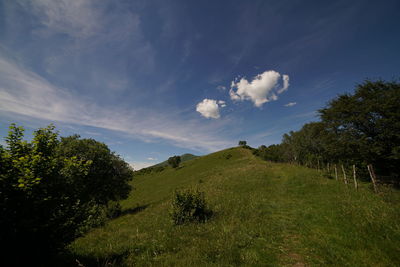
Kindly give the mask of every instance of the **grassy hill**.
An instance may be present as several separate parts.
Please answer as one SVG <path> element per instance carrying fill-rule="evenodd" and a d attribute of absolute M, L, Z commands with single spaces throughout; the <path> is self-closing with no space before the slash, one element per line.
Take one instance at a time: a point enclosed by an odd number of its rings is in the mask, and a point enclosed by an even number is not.
<path fill-rule="evenodd" d="M 72 256 L 85 266 L 232 266 L 236 265 L 281 266 L 330 265 L 335 266 L 400 266 L 400 196 L 398 192 L 388 191 L 384 194 L 374 194 L 367 184 L 362 183 L 359 192 L 314 170 L 287 164 L 278 164 L 263 161 L 253 156 L 250 151 L 242 148 L 232 148 L 182 163 L 182 168 L 176 169 L 166 168 L 163 172 L 137 176 L 133 182 L 135 189 L 129 198 L 121 203 L 124 209 L 124 215 L 76 240 L 70 247 Z M 207 223 L 174 226 L 168 216 L 173 192 L 177 188 L 186 188 L 192 186 L 204 191 L 208 202 L 215 214 Z"/>
<path fill-rule="evenodd" d="M 180 156 L 181 158 L 181 163 L 185 162 L 189 160 L 191 160 L 198 157 L 198 156 L 188 153 L 185 153 L 187 154 L 184 154 Z M 162 162 L 149 167 L 147 168 L 159 167 L 163 167 L 168 166 L 168 160 Z"/>

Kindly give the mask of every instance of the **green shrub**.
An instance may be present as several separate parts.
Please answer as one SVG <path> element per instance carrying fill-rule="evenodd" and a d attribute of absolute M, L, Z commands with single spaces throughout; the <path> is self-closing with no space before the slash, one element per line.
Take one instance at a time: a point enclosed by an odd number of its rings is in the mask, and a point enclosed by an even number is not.
<path fill-rule="evenodd" d="M 112 218 L 116 218 L 120 216 L 122 212 L 122 208 L 119 202 L 115 201 L 110 201 L 107 206 L 106 214 L 107 218 L 114 219 Z"/>
<path fill-rule="evenodd" d="M 8 261 L 17 266 L 27 266 L 26 260 L 33 265 L 52 254 L 56 254 L 77 237 L 92 227 L 101 225 L 107 217 L 107 203 L 126 198 L 132 188 L 128 183 L 133 177 L 133 172 L 129 165 L 113 152 L 103 143 L 90 139 L 82 139 L 78 136 L 60 137 L 52 125 L 36 130 L 31 141 L 24 141 L 24 128 L 12 124 L 8 135 L 5 139 L 6 147 L 0 146 L 0 239 L 3 244 L 7 244 L 2 251 L 3 255 L 2 262 L 4 266 L 9 266 Z M 112 214 L 116 213 L 117 207 L 113 207 Z"/>
<path fill-rule="evenodd" d="M 179 165 L 181 161 L 181 157 L 179 156 L 172 156 L 174 157 L 170 157 L 168 160 L 168 164 L 173 168 L 175 168 L 179 167 Z"/>
<path fill-rule="evenodd" d="M 173 199 L 172 204 L 171 216 L 174 224 L 177 225 L 183 224 L 189 222 L 204 222 L 208 220 L 212 213 L 208 208 L 205 200 L 204 193 L 197 190 L 189 189 L 185 189 L 187 190 L 175 191 Z"/>

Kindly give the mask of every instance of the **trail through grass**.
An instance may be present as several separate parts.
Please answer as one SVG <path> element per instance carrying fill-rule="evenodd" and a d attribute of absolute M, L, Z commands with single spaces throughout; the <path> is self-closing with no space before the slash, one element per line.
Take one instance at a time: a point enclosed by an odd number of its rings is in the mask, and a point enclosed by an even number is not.
<path fill-rule="evenodd" d="M 361 184 L 359 192 L 334 180 L 325 178 L 317 171 L 293 165 L 266 162 L 254 157 L 248 149 L 234 148 L 215 153 L 186 162 L 177 170 L 168 168 L 162 172 L 135 177 L 133 184 L 135 188 L 130 197 L 121 203 L 124 209 L 124 215 L 76 240 L 70 247 L 73 257 L 86 266 L 114 265 L 119 266 L 234 266 L 241 265 L 264 266 L 400 266 L 400 205 L 398 192 L 387 192 L 385 196 L 374 194 L 366 184 Z M 196 187 L 205 192 L 206 198 L 214 213 L 209 222 L 174 226 L 168 214 L 173 191 L 177 188 L 191 187 Z"/>

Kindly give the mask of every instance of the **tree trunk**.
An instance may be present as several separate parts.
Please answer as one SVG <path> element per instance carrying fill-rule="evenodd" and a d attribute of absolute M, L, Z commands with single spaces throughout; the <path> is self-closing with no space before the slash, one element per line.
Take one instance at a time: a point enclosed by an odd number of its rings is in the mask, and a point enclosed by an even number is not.
<path fill-rule="evenodd" d="M 373 183 L 375 193 L 377 193 L 378 192 L 377 187 L 377 183 L 376 185 L 377 179 L 375 173 L 373 169 L 373 168 L 372 164 L 368 164 L 370 165 L 367 165 L 368 170 L 372 181 Z"/>
<path fill-rule="evenodd" d="M 337 168 L 336 163 L 334 167 L 335 171 L 335 179 L 338 180 Z"/>
<path fill-rule="evenodd" d="M 356 177 L 356 169 L 354 164 L 353 167 L 353 175 L 354 181 L 355 189 L 358 190 L 358 185 Z"/>
<path fill-rule="evenodd" d="M 348 183 L 346 175 L 345 170 L 343 165 L 341 165 L 343 173 L 344 181 L 347 186 Z"/>

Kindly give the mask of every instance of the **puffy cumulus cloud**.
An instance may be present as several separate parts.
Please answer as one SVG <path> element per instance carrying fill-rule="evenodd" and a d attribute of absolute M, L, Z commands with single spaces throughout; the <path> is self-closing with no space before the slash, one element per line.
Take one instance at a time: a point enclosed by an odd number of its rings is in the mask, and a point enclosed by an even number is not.
<path fill-rule="evenodd" d="M 277 100 L 279 95 L 288 89 L 289 85 L 289 75 L 282 75 L 283 84 L 281 88 L 279 88 L 279 79 L 281 78 L 281 74 L 273 70 L 269 70 L 271 71 L 266 71 L 254 77 L 252 81 L 242 78 L 240 80 L 236 79 L 231 83 L 231 88 L 229 92 L 231 100 L 238 101 L 251 100 L 256 107 L 261 107 L 264 103 Z M 236 91 L 234 90 L 236 87 Z"/>
<path fill-rule="evenodd" d="M 196 111 L 206 118 L 212 118 L 216 119 L 220 118 L 219 108 L 222 107 L 226 107 L 225 101 L 219 100 L 219 101 L 211 99 L 205 99 L 196 105 Z"/>
<path fill-rule="evenodd" d="M 296 102 L 290 102 L 284 105 L 286 107 L 291 107 L 297 104 Z"/>

